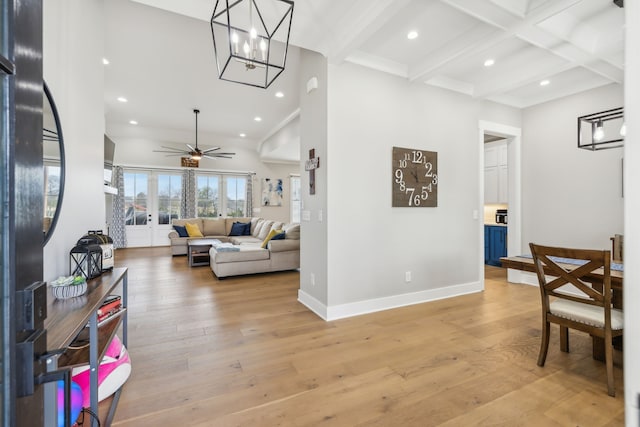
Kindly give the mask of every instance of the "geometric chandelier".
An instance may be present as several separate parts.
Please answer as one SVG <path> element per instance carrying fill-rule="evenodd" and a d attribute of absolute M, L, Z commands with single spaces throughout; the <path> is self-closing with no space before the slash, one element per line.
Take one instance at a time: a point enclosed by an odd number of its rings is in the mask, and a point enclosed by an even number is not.
<path fill-rule="evenodd" d="M 623 107 L 618 107 L 613 109 L 578 117 L 578 148 L 594 151 L 615 148 L 623 147 L 626 134 L 626 125 L 624 119 L 624 112 Z"/>
<path fill-rule="evenodd" d="M 217 0 L 210 20 L 217 68 L 220 79 L 266 89 L 285 69 L 294 2 L 289 0 Z"/>

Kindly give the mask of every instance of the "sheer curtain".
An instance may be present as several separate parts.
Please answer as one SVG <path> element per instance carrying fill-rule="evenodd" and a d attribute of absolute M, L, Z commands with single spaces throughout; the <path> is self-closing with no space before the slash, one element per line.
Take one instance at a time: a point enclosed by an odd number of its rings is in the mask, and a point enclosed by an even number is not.
<path fill-rule="evenodd" d="M 248 217 L 252 217 L 253 215 L 253 180 L 254 176 L 253 174 L 249 174 L 247 178 L 247 183 L 246 187 L 247 191 L 246 198 L 246 216 Z"/>
<path fill-rule="evenodd" d="M 125 202 L 124 177 L 123 168 L 119 166 L 115 166 L 113 172 L 113 181 L 118 190 L 117 194 L 113 196 L 110 236 L 113 241 L 114 248 L 125 248 L 127 245 L 125 223 Z"/>
<path fill-rule="evenodd" d="M 181 211 L 181 218 L 196 218 L 196 175 L 194 170 L 190 169 L 184 169 L 182 177 Z"/>

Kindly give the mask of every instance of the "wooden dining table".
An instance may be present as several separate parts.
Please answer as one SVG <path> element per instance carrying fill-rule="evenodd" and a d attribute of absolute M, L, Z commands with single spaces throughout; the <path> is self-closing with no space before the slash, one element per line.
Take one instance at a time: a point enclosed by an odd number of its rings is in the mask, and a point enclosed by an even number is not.
<path fill-rule="evenodd" d="M 611 269 L 610 273 L 612 294 L 612 303 L 615 308 L 623 309 L 623 270 L 617 270 Z M 535 273 L 535 270 L 533 258 L 529 256 L 512 256 L 499 258 L 503 267 Z M 601 338 L 592 336 L 592 348 L 593 358 L 597 360 L 604 361 L 604 342 Z M 600 268 L 585 276 L 594 286 L 601 285 L 604 277 L 604 270 Z M 568 271 L 572 270 L 580 266 L 579 264 L 557 263 Z M 622 347 L 622 342 L 614 342 L 614 346 L 620 350 Z M 617 263 L 622 267 L 622 263 Z"/>

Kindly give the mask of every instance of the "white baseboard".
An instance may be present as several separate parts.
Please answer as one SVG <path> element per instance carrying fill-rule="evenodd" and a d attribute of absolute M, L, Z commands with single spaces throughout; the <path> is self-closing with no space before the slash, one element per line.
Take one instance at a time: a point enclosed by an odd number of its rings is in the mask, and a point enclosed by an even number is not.
<path fill-rule="evenodd" d="M 422 291 L 367 300 L 333 306 L 326 306 L 313 297 L 299 289 L 298 300 L 323 319 L 329 321 L 380 311 L 438 300 L 473 293 L 481 292 L 483 289 L 481 281 Z"/>
<path fill-rule="evenodd" d="M 319 301 L 315 298 L 309 294 L 300 289 L 298 291 L 298 301 L 304 305 L 324 320 L 328 320 L 327 317 L 327 306 Z"/>

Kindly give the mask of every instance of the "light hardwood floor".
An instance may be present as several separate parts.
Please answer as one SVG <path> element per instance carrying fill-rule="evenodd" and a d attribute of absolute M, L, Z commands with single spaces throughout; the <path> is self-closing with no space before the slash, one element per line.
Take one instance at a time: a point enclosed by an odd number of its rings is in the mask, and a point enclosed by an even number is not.
<path fill-rule="evenodd" d="M 286 272 L 217 280 L 208 267 L 188 268 L 186 257 L 171 257 L 168 248 L 116 250 L 116 265 L 129 267 L 129 351 L 134 368 L 124 388 L 113 426 L 485 426 L 620 426 L 624 424 L 623 387 L 620 352 L 615 368 L 616 398 L 607 396 L 604 364 L 591 359 L 590 337 L 571 331 L 571 353 L 560 353 L 557 329 L 553 329 L 545 368 L 536 365 L 540 336 L 540 297 L 536 287 L 507 283 L 504 269 L 487 267 L 485 292 L 330 322 L 323 321 L 297 301 L 298 272 Z"/>

